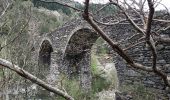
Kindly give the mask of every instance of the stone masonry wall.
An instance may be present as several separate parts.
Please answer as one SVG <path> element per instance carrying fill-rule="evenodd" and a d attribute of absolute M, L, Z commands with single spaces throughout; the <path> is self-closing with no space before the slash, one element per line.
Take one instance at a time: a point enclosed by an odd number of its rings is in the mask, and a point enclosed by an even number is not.
<path fill-rule="evenodd" d="M 82 87 L 85 88 L 89 88 L 91 83 L 90 66 L 90 54 L 89 49 L 90 51 L 91 47 L 95 41 L 98 37 L 94 36 L 98 33 L 95 33 L 93 29 L 84 21 L 81 19 L 74 19 L 64 24 L 64 25 L 52 32 L 47 34 L 44 37 L 48 38 L 52 43 L 53 53 L 54 51 L 57 55 L 51 57 L 57 57 L 52 59 L 55 63 L 56 64 L 52 63 L 51 67 L 54 66 L 58 66 L 58 68 L 57 68 L 60 72 L 64 72 L 68 74 L 72 74 L 68 71 L 74 70 L 69 65 L 74 66 L 77 62 L 79 67 L 80 68 L 78 68 L 80 72 L 77 72 L 81 82 Z M 132 84 L 136 82 L 139 82 L 144 83 L 145 86 L 151 87 L 157 89 L 163 92 L 166 88 L 161 78 L 153 73 L 149 74 L 149 73 L 131 68 L 118 56 L 117 56 L 115 60 L 116 62 L 116 67 L 118 75 L 119 80 L 121 84 Z M 130 45 L 136 43 L 139 38 L 141 38 L 141 34 L 135 35 L 135 34 L 139 33 L 129 24 L 116 24 L 118 25 L 110 26 L 106 27 L 100 26 L 104 31 L 107 35 L 113 39 L 113 41 L 120 43 L 122 48 L 126 48 Z M 146 66 L 150 67 L 152 66 L 151 57 L 151 53 L 148 47 L 145 43 L 142 43 L 132 48 L 126 50 L 126 51 L 136 62 L 141 63 Z M 170 45 L 166 44 L 159 44 L 158 46 L 157 44 L 158 54 L 158 61 L 157 65 L 167 73 L 169 73 L 170 71 L 169 67 L 170 51 Z M 82 30 L 82 32 L 78 31 L 83 29 L 86 29 L 85 33 L 87 34 L 82 37 L 81 39 L 76 38 L 73 39 L 74 34 L 80 35 L 78 34 L 83 34 Z M 169 34 L 170 30 L 165 32 L 161 32 L 162 35 L 169 36 L 167 33 Z M 86 35 L 90 33 L 90 34 L 91 35 L 87 36 Z M 88 50 L 87 51 L 83 53 L 84 50 Z M 54 59 L 56 59 L 56 61 L 54 61 Z"/>

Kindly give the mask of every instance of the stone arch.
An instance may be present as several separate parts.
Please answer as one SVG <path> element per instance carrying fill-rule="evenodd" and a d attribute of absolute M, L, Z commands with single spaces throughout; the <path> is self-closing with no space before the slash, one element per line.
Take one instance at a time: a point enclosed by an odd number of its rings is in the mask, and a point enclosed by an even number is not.
<path fill-rule="evenodd" d="M 68 71 L 71 65 L 71 64 L 76 65 L 77 63 L 81 63 L 77 66 L 81 66 L 84 63 L 86 64 L 86 68 L 89 64 L 89 57 L 89 51 L 78 49 L 79 53 L 73 52 L 76 50 L 74 49 L 67 49 L 75 46 L 69 46 L 70 42 L 70 41 L 75 35 L 76 34 L 80 33 L 84 30 L 89 30 L 93 32 L 88 24 L 80 19 L 75 19 L 77 20 L 72 20 L 67 23 L 60 28 L 52 32 L 51 36 L 54 43 L 54 47 L 56 48 L 57 54 L 57 59 L 60 58 L 59 64 L 63 64 L 59 67 L 59 71 L 64 71 L 68 73 L 66 74 L 70 74 L 72 73 Z M 134 69 L 125 63 L 125 61 L 120 57 L 116 55 L 115 61 L 115 65 L 119 82 L 119 85 L 134 84 L 142 83 L 148 87 L 154 87 L 164 88 L 164 85 L 161 79 L 161 78 L 156 75 L 151 75 L 144 71 Z M 120 24 L 122 23 L 118 24 L 117 25 L 104 27 L 100 26 L 103 30 L 113 41 L 117 42 L 118 41 L 122 43 L 121 47 L 126 49 L 130 45 L 135 44 L 141 38 L 141 34 L 140 34 L 135 30 L 133 26 L 127 23 L 128 24 Z M 136 46 L 133 48 L 126 50 L 126 53 L 130 55 L 134 60 L 134 61 L 142 64 L 147 66 L 151 66 L 150 57 L 151 59 L 150 53 L 145 43 L 141 43 L 141 44 Z M 164 59 L 170 58 L 169 53 L 169 46 L 165 48 L 165 51 L 163 51 L 164 55 L 161 55 L 161 60 L 159 56 L 158 66 L 161 65 L 160 67 L 164 64 L 166 64 L 166 67 L 170 65 L 168 61 L 164 61 Z M 83 77 L 90 80 L 89 69 L 86 69 L 85 75 L 83 76 L 82 73 L 84 72 L 79 72 L 78 74 L 82 75 L 81 77 Z M 81 82 L 84 87 L 88 85 L 85 84 L 90 84 L 90 81 L 84 81 L 85 82 Z M 70 58 L 74 58 L 74 56 L 81 57 L 78 59 L 72 59 Z M 81 52 L 79 51 L 84 51 L 84 55 L 80 56 Z M 88 62 L 85 62 L 85 60 L 88 60 Z M 82 67 L 82 69 L 84 68 L 85 66 Z M 168 71 L 169 74 L 169 68 L 167 71 Z M 70 54 L 69 56 L 69 52 L 71 52 Z"/>
<path fill-rule="evenodd" d="M 38 73 L 37 73 L 40 78 L 45 79 L 47 75 L 48 75 L 50 71 L 51 59 L 51 54 L 53 51 L 53 49 L 50 41 L 46 39 L 44 39 L 41 44 L 40 47 L 39 51 L 38 54 L 39 52 L 38 59 Z"/>
<path fill-rule="evenodd" d="M 79 29 L 72 34 L 71 35 L 68 40 L 67 45 L 66 43 L 66 48 L 64 52 L 64 57 L 65 71 L 69 77 L 70 78 L 74 78 L 76 77 L 80 82 L 80 86 L 81 84 L 82 89 L 89 90 L 91 87 L 91 78 L 92 80 L 90 68 L 91 64 L 91 49 L 93 45 L 99 37 L 99 36 L 96 32 L 91 29 L 87 28 L 81 28 L 83 29 Z"/>

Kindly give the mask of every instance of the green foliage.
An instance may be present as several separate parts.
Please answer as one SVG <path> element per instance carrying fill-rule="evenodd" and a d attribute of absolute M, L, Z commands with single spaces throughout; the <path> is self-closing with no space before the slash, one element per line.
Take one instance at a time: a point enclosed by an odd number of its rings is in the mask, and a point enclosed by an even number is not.
<path fill-rule="evenodd" d="M 8 34 L 10 29 L 8 25 L 4 25 L 2 26 L 0 31 L 1 35 L 7 35 Z"/>
<path fill-rule="evenodd" d="M 33 3 L 35 7 L 42 7 L 46 8 L 50 10 L 63 10 L 61 11 L 67 15 L 71 15 L 71 10 L 68 8 L 63 6 L 56 3 L 48 3 L 42 2 L 39 0 L 32 0 Z"/>
<path fill-rule="evenodd" d="M 88 91 L 88 94 L 87 92 L 83 92 L 83 91 L 80 86 L 80 83 L 78 79 L 69 79 L 65 77 L 65 75 L 62 76 L 65 78 L 62 78 L 61 85 L 62 83 L 61 87 L 64 87 L 62 89 L 64 88 L 67 92 L 70 95 L 76 100 L 97 100 L 97 96 L 96 95 L 97 93 L 103 91 L 101 90 L 105 90 L 109 89 L 109 88 L 111 84 L 111 82 L 109 82 L 105 79 L 100 76 L 99 74 L 95 74 L 95 76 L 93 73 L 92 84 L 92 89 Z M 61 97 L 57 97 L 57 100 L 65 100 Z"/>
<path fill-rule="evenodd" d="M 1 28 L 0 33 L 5 33 L 3 37 L 2 38 L 1 44 L 4 45 L 9 44 L 8 47 L 2 49 L 7 49 L 1 54 L 5 54 L 0 56 L 3 56 L 1 57 L 9 58 L 13 58 L 12 56 L 13 53 L 15 55 L 20 53 L 21 52 L 16 52 L 14 53 L 15 49 L 16 51 L 20 51 L 23 50 L 23 47 L 22 48 L 18 47 L 19 43 L 23 43 L 20 46 L 26 45 L 24 43 L 28 42 L 26 40 L 25 42 L 27 36 L 29 35 L 26 35 L 28 30 L 28 26 L 27 25 L 24 29 L 24 27 L 27 23 L 29 17 L 28 14 L 29 10 L 27 9 L 29 9 L 23 2 L 19 2 L 19 0 L 16 0 L 10 8 L 11 9 L 7 10 L 6 14 L 4 16 L 1 20 L 1 24 L 3 24 L 3 26 Z M 12 40 L 17 37 L 16 41 L 12 41 Z M 19 57 L 17 56 L 15 57 L 14 58 L 19 59 L 17 58 L 16 57 Z"/>
<path fill-rule="evenodd" d="M 97 59 L 96 54 L 95 56 L 93 52 L 91 55 L 91 68 L 92 74 L 97 74 Z"/>
<path fill-rule="evenodd" d="M 96 55 L 102 55 L 107 54 L 107 48 L 105 44 L 105 42 L 102 38 L 98 38 L 100 39 L 97 39 L 96 43 L 97 49 L 96 53 L 98 54 Z"/>
<path fill-rule="evenodd" d="M 31 67 L 35 65 L 35 63 L 30 61 L 30 55 L 32 54 L 31 50 L 32 44 L 31 46 L 30 36 L 28 33 L 28 23 L 30 16 L 30 7 L 32 4 L 28 1 L 15 0 L 11 6 L 7 11 L 1 20 L 0 24 L 3 24 L 3 27 L 1 27 L 0 33 L 3 32 L 7 32 L 0 37 L 0 42 L 2 46 L 6 46 L 1 50 L 0 57 L 1 57 L 11 61 L 15 64 L 16 64 L 23 67 L 24 69 L 29 71 L 29 69 L 33 70 L 35 69 Z M 14 84 L 16 80 L 21 81 L 20 78 L 17 77 L 19 76 L 10 71 L 6 70 L 4 71 L 7 73 L 13 73 L 12 81 Z M 11 75 L 7 75 L 7 77 L 11 77 Z M 34 71 L 30 71 L 31 73 Z M 26 28 L 25 26 L 26 24 Z"/>
<path fill-rule="evenodd" d="M 102 90 L 106 90 L 110 88 L 111 82 L 109 82 L 104 78 L 99 75 L 98 76 L 97 74 L 93 76 L 92 81 L 92 89 L 93 93 L 101 92 Z"/>
<path fill-rule="evenodd" d="M 40 33 L 47 33 L 51 30 L 48 28 L 51 28 L 47 25 L 49 24 L 42 23 L 40 26 Z"/>
<path fill-rule="evenodd" d="M 0 80 L 3 75 L 3 69 L 1 69 L 0 72 Z"/>
<path fill-rule="evenodd" d="M 91 58 L 91 65 L 92 79 L 92 92 L 95 93 L 103 91 L 101 90 L 106 90 L 111 87 L 115 87 L 115 85 L 111 83 L 113 82 L 110 81 L 106 81 L 108 80 L 100 75 L 101 74 L 98 69 L 97 67 L 100 67 L 98 65 L 97 56 L 93 54 L 95 53 L 93 52 L 92 51 Z M 110 86 L 113 85 L 114 85 L 114 86 Z"/>
<path fill-rule="evenodd" d="M 62 80 L 62 85 L 63 83 L 62 87 L 64 87 L 64 88 L 68 93 L 70 95 L 76 100 L 97 100 L 95 99 L 95 95 L 96 94 L 92 93 L 92 91 L 89 91 L 89 93 L 85 93 L 81 90 L 79 81 L 76 79 L 70 79 L 72 80 L 65 78 Z M 58 97 L 57 100 L 66 100 L 61 97 Z"/>
<path fill-rule="evenodd" d="M 39 31 L 41 34 L 50 32 L 51 31 L 60 25 L 60 22 L 56 19 L 58 18 L 52 17 L 48 17 L 50 18 L 46 17 L 49 19 L 44 20 L 44 22 L 40 25 L 39 30 L 41 31 Z"/>
<path fill-rule="evenodd" d="M 55 15 L 50 15 L 46 14 L 46 13 L 45 9 L 44 12 L 41 12 L 34 8 L 33 11 L 33 15 L 37 18 L 40 23 L 39 28 L 38 30 L 40 34 L 42 34 L 50 32 L 57 28 L 62 22 L 63 21 L 59 21 Z"/>
<path fill-rule="evenodd" d="M 70 8 L 66 7 L 63 6 L 56 3 L 48 3 L 42 2 L 39 0 L 32 0 L 33 3 L 35 7 L 42 7 L 46 8 L 50 10 L 55 10 L 59 11 L 60 10 L 65 14 L 71 16 L 72 14 L 72 10 Z M 113 13 L 116 11 L 116 7 L 112 5 L 110 5 L 106 6 L 102 11 L 101 9 L 100 14 L 105 15 L 115 14 Z M 90 11 L 95 12 L 102 7 L 103 7 L 103 4 L 97 4 L 91 3 L 89 7 Z M 73 3 L 76 8 L 80 9 L 84 9 L 84 6 L 81 4 L 77 2 L 75 2 Z M 71 2 L 73 1 L 67 0 L 64 1 L 72 3 Z"/>
<path fill-rule="evenodd" d="M 106 54 L 107 52 L 106 48 L 101 46 L 98 50 L 98 54 L 103 55 L 101 54 Z"/>
<path fill-rule="evenodd" d="M 129 95 L 132 95 L 133 99 L 134 100 L 155 100 L 156 95 L 154 91 L 155 90 L 153 90 L 150 88 L 146 88 L 143 84 L 139 83 L 137 84 L 132 85 L 126 84 L 128 85 L 122 85 L 124 86 L 120 87 L 120 90 L 125 92 L 126 94 L 126 92 L 131 94 Z"/>
<path fill-rule="evenodd" d="M 105 90 L 107 91 L 109 89 L 117 89 L 118 83 L 117 74 L 115 70 L 110 71 L 112 72 L 107 72 L 107 73 L 101 68 L 100 68 L 101 66 L 105 67 L 101 64 L 102 63 L 98 61 L 103 60 L 104 60 L 104 59 L 107 54 L 107 47 L 104 45 L 106 44 L 104 40 L 101 38 L 99 38 L 95 43 L 92 48 L 91 53 L 91 64 L 92 80 L 92 89 L 93 93 L 97 93 L 102 91 Z"/>

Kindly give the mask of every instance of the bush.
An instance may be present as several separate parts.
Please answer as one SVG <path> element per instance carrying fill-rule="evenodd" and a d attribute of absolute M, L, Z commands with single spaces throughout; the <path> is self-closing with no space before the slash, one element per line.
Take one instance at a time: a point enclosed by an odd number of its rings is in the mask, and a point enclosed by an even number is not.
<path fill-rule="evenodd" d="M 133 97 L 133 100 L 155 100 L 156 94 L 153 92 L 154 90 L 150 88 L 145 87 L 143 84 L 139 83 L 138 84 L 128 85 L 130 84 L 123 85 L 120 89 L 121 91 L 130 95 Z"/>
<path fill-rule="evenodd" d="M 97 67 L 99 67 L 97 63 L 98 63 L 98 60 L 96 54 L 95 56 L 93 52 L 91 55 L 91 65 L 92 79 L 92 92 L 94 93 L 101 92 L 103 90 L 107 89 L 111 87 L 111 85 L 113 85 L 111 81 L 106 81 L 108 80 L 100 75 L 101 73 Z"/>
<path fill-rule="evenodd" d="M 56 3 L 46 3 L 39 0 L 32 0 L 33 3 L 35 7 L 43 7 L 50 10 L 63 10 L 61 11 L 67 15 L 71 15 L 72 11 L 71 13 L 71 9 L 68 8 L 63 6 Z"/>
<path fill-rule="evenodd" d="M 66 78 L 62 79 L 62 87 L 64 87 L 64 88 L 68 93 L 70 95 L 76 100 L 95 100 L 95 95 L 91 92 L 93 91 L 89 91 L 89 93 L 84 93 L 81 88 L 80 86 L 80 82 L 76 79 L 71 79 L 71 80 L 65 77 Z M 57 100 L 66 100 L 64 98 L 60 97 L 58 97 Z"/>
<path fill-rule="evenodd" d="M 99 75 L 94 75 L 92 79 L 92 89 L 93 93 L 97 93 L 103 91 L 101 90 L 106 90 L 110 88 L 111 82 L 109 82 L 104 78 Z"/>
<path fill-rule="evenodd" d="M 57 16 L 51 15 L 52 16 L 48 15 L 44 14 L 46 13 L 39 12 L 36 10 L 34 10 L 34 14 L 39 20 L 41 22 L 39 26 L 39 30 L 38 28 L 40 34 L 42 35 L 42 34 L 50 32 L 57 28 L 61 23 L 62 22 L 58 21 L 59 20 L 55 17 Z"/>

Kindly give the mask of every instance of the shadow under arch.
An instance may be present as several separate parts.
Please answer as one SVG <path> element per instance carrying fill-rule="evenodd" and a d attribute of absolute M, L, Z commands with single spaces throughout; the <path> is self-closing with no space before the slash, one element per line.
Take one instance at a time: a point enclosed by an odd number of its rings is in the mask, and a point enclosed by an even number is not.
<path fill-rule="evenodd" d="M 99 36 L 96 32 L 92 30 L 87 28 L 82 28 L 84 29 L 80 29 L 73 33 L 69 39 L 68 43 L 67 43 L 64 55 L 64 62 L 63 62 L 65 66 L 65 70 L 67 74 L 70 79 L 77 79 L 80 83 L 81 88 L 86 91 L 89 91 L 91 88 L 92 77 L 91 74 L 91 50 L 94 43 L 96 43 L 96 42 L 99 37 Z"/>
<path fill-rule="evenodd" d="M 38 65 L 38 74 L 37 72 L 38 77 L 42 79 L 46 79 L 46 76 L 49 74 L 50 70 L 51 58 L 51 54 L 53 51 L 52 45 L 51 44 L 49 40 L 43 40 L 42 44 L 41 44 L 39 52 Z"/>

